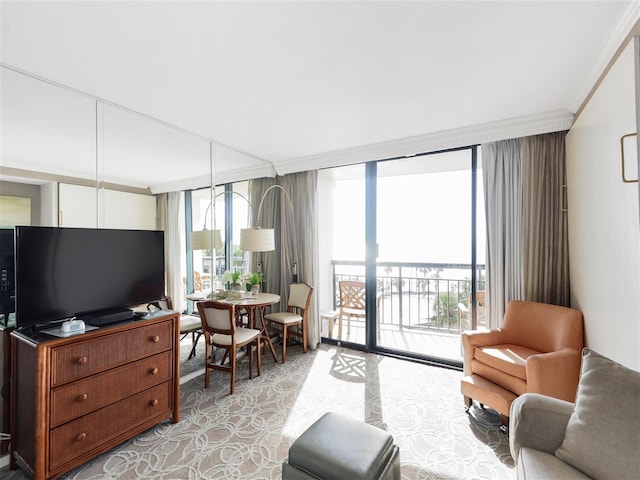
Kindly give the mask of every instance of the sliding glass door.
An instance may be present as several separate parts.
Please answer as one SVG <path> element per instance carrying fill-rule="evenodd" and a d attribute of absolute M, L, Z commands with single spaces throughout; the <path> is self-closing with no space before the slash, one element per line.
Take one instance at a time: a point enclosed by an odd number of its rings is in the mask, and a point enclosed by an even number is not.
<path fill-rule="evenodd" d="M 330 286 L 329 300 L 320 306 L 322 312 L 340 308 L 340 285 L 350 280 L 365 288 L 366 296 L 351 292 L 366 311 L 335 319 L 331 340 L 377 350 L 457 364 L 461 363 L 460 331 L 481 326 L 484 304 L 484 213 L 479 168 L 480 163 L 475 147 L 322 171 L 321 203 L 331 205 L 330 215 L 325 211 L 320 220 L 332 234 L 330 242 L 321 240 L 320 261 L 331 269 L 321 283 Z M 323 337 L 329 338 L 329 320 L 324 318 Z"/>
<path fill-rule="evenodd" d="M 378 255 L 376 263 L 376 291 L 378 310 L 376 321 L 378 347 L 425 357 L 433 357 L 454 362 L 460 361 L 460 333 L 468 316 L 474 272 L 472 265 L 473 228 L 472 221 L 472 150 L 465 149 L 377 163 L 377 229 Z"/>

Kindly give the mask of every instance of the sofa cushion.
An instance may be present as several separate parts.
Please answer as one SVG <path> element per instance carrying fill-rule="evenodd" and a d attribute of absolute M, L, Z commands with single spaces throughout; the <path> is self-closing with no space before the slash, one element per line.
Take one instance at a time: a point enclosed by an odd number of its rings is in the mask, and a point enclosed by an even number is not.
<path fill-rule="evenodd" d="M 517 464 L 517 478 L 524 480 L 547 480 L 551 479 L 574 480 L 590 480 L 591 478 L 553 455 L 542 451 L 526 447 L 520 449 L 519 458 Z"/>
<path fill-rule="evenodd" d="M 625 367 L 585 347 L 583 351 L 582 370 L 574 411 L 569 419 L 563 443 L 555 452 L 556 456 L 595 478 L 637 479 L 640 468 L 640 387 L 640 373 Z"/>
<path fill-rule="evenodd" d="M 528 358 L 532 355 L 541 353 L 520 345 L 507 344 L 481 347 L 476 348 L 474 357 L 479 361 L 496 369 L 518 378 L 526 380 L 526 363 Z"/>

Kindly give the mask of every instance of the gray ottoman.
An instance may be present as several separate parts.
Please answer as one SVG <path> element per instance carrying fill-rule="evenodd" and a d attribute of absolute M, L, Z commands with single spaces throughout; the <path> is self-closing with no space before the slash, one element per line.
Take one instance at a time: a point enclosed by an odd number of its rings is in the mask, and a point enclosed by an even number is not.
<path fill-rule="evenodd" d="M 323 416 L 306 430 L 290 447 L 288 460 L 283 463 L 282 480 L 338 479 L 359 480 L 401 480 L 400 469 L 399 448 L 393 444 L 393 436 L 377 427 L 331 412 Z"/>

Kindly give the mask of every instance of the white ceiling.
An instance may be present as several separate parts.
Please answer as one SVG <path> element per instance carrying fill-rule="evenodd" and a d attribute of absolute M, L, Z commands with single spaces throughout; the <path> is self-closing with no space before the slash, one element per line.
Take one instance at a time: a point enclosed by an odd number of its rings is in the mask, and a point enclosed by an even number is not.
<path fill-rule="evenodd" d="M 1 166 L 91 179 L 98 175 L 106 181 L 160 191 L 208 185 L 209 177 L 209 140 L 214 142 L 215 183 L 399 155 L 566 128 L 622 41 L 640 18 L 639 1 L 475 1 L 352 2 L 110 1 L 2 1 L 0 5 L 2 81 Z"/>

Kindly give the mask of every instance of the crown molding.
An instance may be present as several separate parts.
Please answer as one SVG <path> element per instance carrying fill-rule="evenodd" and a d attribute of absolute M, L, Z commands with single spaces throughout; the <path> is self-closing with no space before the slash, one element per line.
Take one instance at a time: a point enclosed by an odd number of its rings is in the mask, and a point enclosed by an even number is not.
<path fill-rule="evenodd" d="M 633 35 L 640 35 L 640 1 L 629 2 L 607 42 L 584 81 L 582 86 L 579 90 L 570 106 L 571 111 L 576 112 L 577 117 L 582 109 L 607 73 L 622 51 L 630 41 Z"/>
<path fill-rule="evenodd" d="M 255 178 L 274 177 L 276 173 L 272 165 L 268 164 L 223 171 L 221 172 L 214 172 L 214 182 L 218 185 L 247 180 Z M 191 177 L 175 181 L 151 185 L 150 190 L 152 194 L 157 194 L 177 191 L 192 190 L 211 187 L 211 180 L 209 175 L 203 175 L 201 176 Z"/>
<path fill-rule="evenodd" d="M 347 165 L 369 161 L 412 156 L 418 154 L 480 144 L 490 142 L 566 130 L 573 125 L 573 113 L 566 111 L 556 111 L 465 127 L 415 136 L 316 155 L 302 157 L 274 163 L 274 167 L 278 175 L 284 175 L 290 173 Z"/>

